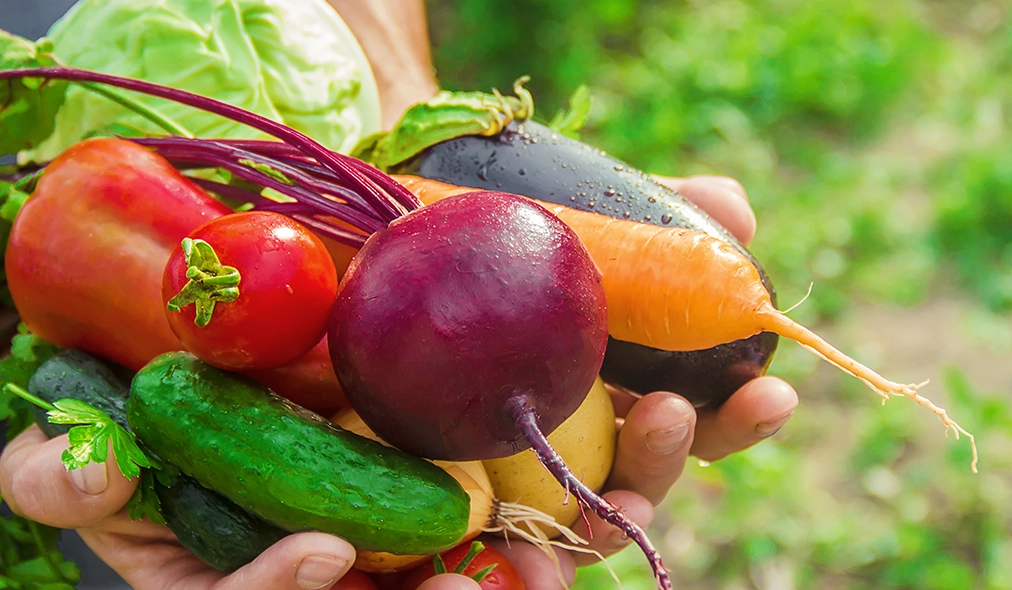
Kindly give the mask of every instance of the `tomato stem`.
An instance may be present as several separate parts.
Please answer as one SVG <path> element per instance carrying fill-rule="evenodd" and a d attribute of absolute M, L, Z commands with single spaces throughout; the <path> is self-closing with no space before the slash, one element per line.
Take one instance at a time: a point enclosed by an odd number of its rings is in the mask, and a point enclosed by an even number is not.
<path fill-rule="evenodd" d="M 189 280 L 180 291 L 167 302 L 168 311 L 177 312 L 190 303 L 196 305 L 196 316 L 194 321 L 197 326 L 204 327 L 210 322 L 216 303 L 234 302 L 239 296 L 238 284 L 241 278 L 239 271 L 234 267 L 222 265 L 212 246 L 204 240 L 185 238 L 181 241 L 187 267 L 186 276 Z"/>
<path fill-rule="evenodd" d="M 663 563 L 661 557 L 642 528 L 630 520 L 613 504 L 596 493 L 573 474 L 562 458 L 554 449 L 538 425 L 538 419 L 534 410 L 527 402 L 526 396 L 520 396 L 512 399 L 509 409 L 516 423 L 530 443 L 539 460 L 564 487 L 571 490 L 577 500 L 607 522 L 620 529 L 639 546 L 649 561 L 659 588 L 663 590 L 672 590 L 672 585 L 668 572 Z"/>

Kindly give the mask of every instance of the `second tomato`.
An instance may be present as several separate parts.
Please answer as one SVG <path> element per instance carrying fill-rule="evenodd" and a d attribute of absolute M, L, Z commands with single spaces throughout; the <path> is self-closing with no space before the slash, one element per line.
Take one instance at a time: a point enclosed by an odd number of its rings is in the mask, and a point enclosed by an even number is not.
<path fill-rule="evenodd" d="M 240 371 L 277 367 L 305 353 L 320 341 L 336 294 L 338 281 L 335 266 L 324 244 L 305 227 L 288 217 L 270 212 L 253 211 L 222 216 L 198 227 L 174 251 L 163 274 L 162 293 L 170 326 L 187 350 L 209 363 L 224 369 Z"/>

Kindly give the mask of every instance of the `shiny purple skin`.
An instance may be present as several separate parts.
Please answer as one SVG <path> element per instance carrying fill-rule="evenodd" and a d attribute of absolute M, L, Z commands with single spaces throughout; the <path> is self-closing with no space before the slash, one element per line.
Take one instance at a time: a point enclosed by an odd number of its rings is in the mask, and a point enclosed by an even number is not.
<path fill-rule="evenodd" d="M 464 136 L 434 145 L 408 161 L 394 167 L 394 171 L 463 186 L 505 191 L 581 210 L 656 225 L 706 231 L 737 248 L 753 263 L 776 306 L 776 291 L 759 262 L 725 230 L 680 195 L 653 181 L 646 174 L 584 143 L 566 138 L 533 121 L 514 122 L 495 137 Z M 611 339 L 602 369 L 603 380 L 642 394 L 660 390 L 678 392 L 697 407 L 718 407 L 740 387 L 766 371 L 778 346 L 777 334 L 763 333 L 700 351 L 666 351 L 639 344 Z"/>
<path fill-rule="evenodd" d="M 515 396 L 527 396 L 545 433 L 551 432 L 579 407 L 600 369 L 607 341 L 607 316 L 601 274 L 577 236 L 553 214 L 529 200 L 507 194 L 482 192 L 453 197 L 419 209 L 371 236 L 352 263 L 340 287 L 331 316 L 329 346 L 337 376 L 352 406 L 381 438 L 400 449 L 430 459 L 461 461 L 509 456 L 530 446 L 510 415 L 507 402 Z"/>

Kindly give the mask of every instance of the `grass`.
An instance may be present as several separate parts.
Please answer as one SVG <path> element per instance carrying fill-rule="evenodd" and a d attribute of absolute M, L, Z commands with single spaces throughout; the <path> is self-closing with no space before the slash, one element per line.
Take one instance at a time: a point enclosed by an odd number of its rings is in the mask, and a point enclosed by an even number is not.
<path fill-rule="evenodd" d="M 899 399 L 882 407 L 862 387 L 823 367 L 795 345 L 783 345 L 771 371 L 792 381 L 802 394 L 802 405 L 785 430 L 769 441 L 708 467 L 691 466 L 662 506 L 650 533 L 661 547 L 680 588 L 915 588 L 919 589 L 1012 588 L 1012 402 L 1012 372 L 1002 369 L 1012 351 L 1012 137 L 1007 123 L 1012 107 L 1012 6 L 1008 0 L 968 1 L 774 0 L 766 3 L 623 0 L 458 0 L 429 3 L 437 69 L 444 87 L 469 89 L 508 88 L 514 78 L 528 73 L 541 117 L 548 118 L 579 84 L 589 84 L 594 104 L 582 138 L 647 171 L 680 175 L 714 173 L 737 177 L 748 190 L 760 224 L 753 250 L 777 283 L 784 306 L 799 300 L 813 281 L 814 295 L 792 315 L 824 332 L 844 349 L 898 380 L 934 379 L 927 392 L 979 439 L 981 475 L 970 474 L 968 446 L 943 437 L 939 421 L 911 403 Z M 628 589 L 652 587 L 645 563 L 634 550 L 610 559 Z M 610 576 L 599 565 L 580 571 L 579 588 L 611 587 Z"/>

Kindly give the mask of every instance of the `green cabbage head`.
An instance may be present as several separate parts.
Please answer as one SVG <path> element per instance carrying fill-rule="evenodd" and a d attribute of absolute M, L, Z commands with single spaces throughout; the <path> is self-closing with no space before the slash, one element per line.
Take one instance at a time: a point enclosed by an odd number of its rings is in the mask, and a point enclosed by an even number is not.
<path fill-rule="evenodd" d="M 379 94 L 367 61 L 354 35 L 325 0 L 80 0 L 49 31 L 58 60 L 76 67 L 142 79 L 195 92 L 239 106 L 284 123 L 307 134 L 336 151 L 349 152 L 361 137 L 380 130 Z M 156 134 L 164 132 L 135 113 L 73 84 L 58 114 L 54 133 L 33 151 L 20 154 L 22 161 L 46 162 L 72 144 L 96 132 L 127 129 Z M 157 98 L 134 95 L 201 137 L 255 138 L 263 135 L 242 125 L 211 114 Z"/>

